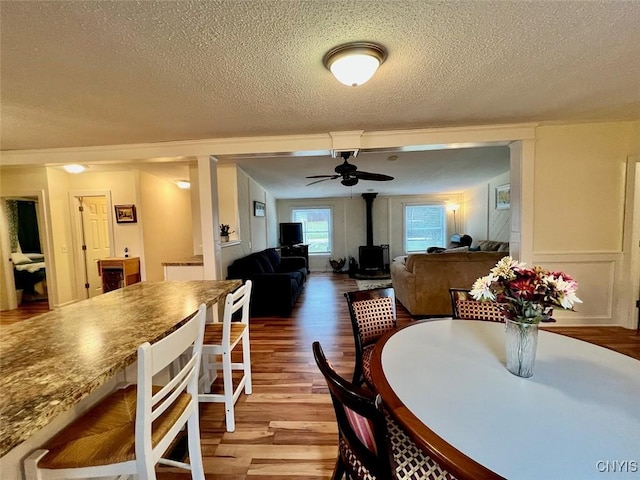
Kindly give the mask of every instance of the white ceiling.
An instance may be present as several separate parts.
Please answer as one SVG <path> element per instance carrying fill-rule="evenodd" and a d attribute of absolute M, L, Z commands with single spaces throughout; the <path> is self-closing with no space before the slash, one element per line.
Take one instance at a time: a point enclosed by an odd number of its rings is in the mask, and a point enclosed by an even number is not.
<path fill-rule="evenodd" d="M 351 130 L 383 130 L 524 122 L 571 122 L 640 119 L 640 1 L 343 1 L 337 0 L 283 1 L 184 1 L 85 1 L 1 1 L 0 6 L 1 117 L 0 136 L 2 150 L 44 149 L 243 136 L 303 134 Z M 400 153 L 391 171 L 388 155 L 363 152 L 355 162 L 363 170 L 392 174 L 397 182 L 359 182 L 377 190 L 387 185 L 410 193 L 411 185 L 400 180 L 405 176 L 426 185 L 443 174 L 445 167 L 463 163 L 449 189 L 464 185 L 464 175 L 478 163 L 461 157 L 482 154 L 468 148 L 460 151 Z M 347 41 L 375 41 L 385 46 L 390 54 L 372 81 L 353 89 L 339 84 L 321 64 L 325 51 Z M 244 159 L 239 163 L 266 188 L 289 187 L 308 174 L 329 174 L 338 162 L 328 157 L 299 159 L 292 169 L 292 159 Z M 340 192 L 347 190 L 335 180 L 304 188 L 305 193 L 335 185 Z M 400 168 L 416 162 L 418 170 Z M 433 162 L 436 170 L 422 170 Z"/>

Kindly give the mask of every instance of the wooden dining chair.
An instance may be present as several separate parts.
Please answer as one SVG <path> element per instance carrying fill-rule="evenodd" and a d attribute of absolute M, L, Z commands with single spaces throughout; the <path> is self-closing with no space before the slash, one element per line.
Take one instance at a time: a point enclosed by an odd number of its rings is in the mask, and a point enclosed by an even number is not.
<path fill-rule="evenodd" d="M 202 356 L 202 383 L 201 392 L 198 397 L 200 402 L 220 402 L 225 404 L 225 410 L 226 430 L 232 433 L 235 429 L 235 403 L 243 390 L 248 395 L 252 393 L 251 365 L 249 331 L 249 309 L 252 286 L 252 280 L 247 280 L 244 285 L 226 297 L 222 322 L 207 323 L 205 327 L 203 351 Z M 211 393 L 211 384 L 217 377 L 218 370 L 222 372 L 223 393 Z M 242 347 L 242 362 L 232 362 L 232 352 L 240 343 Z M 234 390 L 233 371 L 242 371 L 242 374 Z M 239 321 L 232 321 L 237 311 L 241 311 Z"/>
<path fill-rule="evenodd" d="M 320 343 L 316 341 L 312 346 L 315 361 L 326 381 L 334 408 L 338 427 L 338 442 L 339 452 L 331 480 L 341 480 L 346 473 L 347 478 L 374 480 L 456 480 L 453 476 L 420 450 L 404 431 L 383 408 L 380 396 L 350 383 L 336 372 L 326 358 Z"/>
<path fill-rule="evenodd" d="M 365 381 L 369 387 L 374 388 L 370 372 L 370 366 L 373 347 L 378 339 L 397 326 L 395 296 L 393 287 L 348 292 L 344 294 L 347 300 L 355 343 L 355 365 L 352 383 L 359 386 Z"/>
<path fill-rule="evenodd" d="M 496 302 L 475 300 L 470 294 L 470 289 L 450 288 L 449 290 L 451 299 L 453 315 L 454 319 L 480 320 L 489 321 L 500 322 L 504 323 L 504 315 Z"/>
<path fill-rule="evenodd" d="M 182 326 L 154 344 L 144 343 L 138 347 L 137 384 L 120 389 L 109 395 L 60 432 L 40 449 L 34 452 L 24 460 L 25 476 L 27 480 L 65 479 L 137 475 L 142 479 L 155 479 L 155 465 L 159 463 L 191 470 L 192 479 L 203 480 L 204 474 L 201 454 L 198 406 L 198 375 L 203 341 L 206 306 L 202 304 L 195 315 Z M 161 458 L 186 424 L 190 464 Z M 183 354 L 189 356 L 184 365 L 165 386 L 153 386 L 153 376 L 170 365 Z"/>

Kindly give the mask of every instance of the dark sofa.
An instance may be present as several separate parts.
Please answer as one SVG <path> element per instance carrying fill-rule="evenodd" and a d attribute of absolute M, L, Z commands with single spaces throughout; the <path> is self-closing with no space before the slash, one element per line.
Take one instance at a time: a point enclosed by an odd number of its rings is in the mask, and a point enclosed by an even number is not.
<path fill-rule="evenodd" d="M 307 273 L 306 259 L 302 257 L 281 257 L 275 248 L 270 248 L 235 260 L 228 268 L 228 279 L 252 280 L 253 284 L 251 298 L 251 315 L 258 316 L 267 316 L 271 315 L 288 316 L 300 294 L 306 281 Z"/>

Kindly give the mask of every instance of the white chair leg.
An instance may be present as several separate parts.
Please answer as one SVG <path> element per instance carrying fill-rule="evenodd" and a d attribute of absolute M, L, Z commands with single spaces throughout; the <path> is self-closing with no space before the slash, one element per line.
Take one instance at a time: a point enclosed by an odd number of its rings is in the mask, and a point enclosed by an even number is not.
<path fill-rule="evenodd" d="M 245 377 L 245 394 L 250 395 L 252 392 L 251 361 L 250 356 L 250 344 L 248 330 L 242 338 L 243 358 L 244 371 L 243 373 Z"/>
<path fill-rule="evenodd" d="M 233 432 L 235 429 L 234 404 L 234 398 L 231 359 L 231 352 L 223 352 L 222 358 L 224 393 L 224 400 L 226 416 L 226 428 L 228 432 Z"/>
<path fill-rule="evenodd" d="M 198 407 L 196 406 L 194 413 L 189 417 L 187 422 L 188 436 L 188 442 L 189 460 L 191 468 L 191 474 L 192 480 L 204 480 L 205 478 L 201 448 L 199 422 Z"/>

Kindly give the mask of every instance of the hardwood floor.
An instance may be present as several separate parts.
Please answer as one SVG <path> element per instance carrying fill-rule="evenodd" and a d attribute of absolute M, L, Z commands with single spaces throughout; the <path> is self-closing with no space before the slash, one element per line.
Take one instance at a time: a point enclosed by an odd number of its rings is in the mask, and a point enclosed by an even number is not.
<path fill-rule="evenodd" d="M 40 301 L 24 302 L 16 309 L 5 311 L 0 311 L 0 327 L 19 322 L 25 319 L 45 313 L 49 311 L 49 304 L 47 300 L 38 300 Z"/>
<path fill-rule="evenodd" d="M 320 341 L 328 357 L 340 374 L 350 378 L 354 363 L 353 337 L 344 292 L 357 289 L 356 282 L 345 275 L 313 272 L 290 318 L 269 317 L 252 319 L 250 326 L 253 378 L 253 395 L 241 395 L 236 405 L 236 431 L 228 434 L 225 429 L 223 404 L 201 404 L 201 427 L 202 447 L 207 480 L 258 480 L 263 479 L 309 480 L 330 478 L 337 455 L 337 431 L 333 410 L 324 380 L 316 367 L 311 350 L 312 341 Z M 640 359 L 640 336 L 638 332 L 617 327 L 552 327 L 554 331 L 572 335 L 617 350 Z M 158 478 L 164 480 L 186 480 L 191 476 L 178 468 L 158 467 Z M 407 311 L 398 305 L 398 324 L 403 325 L 413 320 Z"/>

